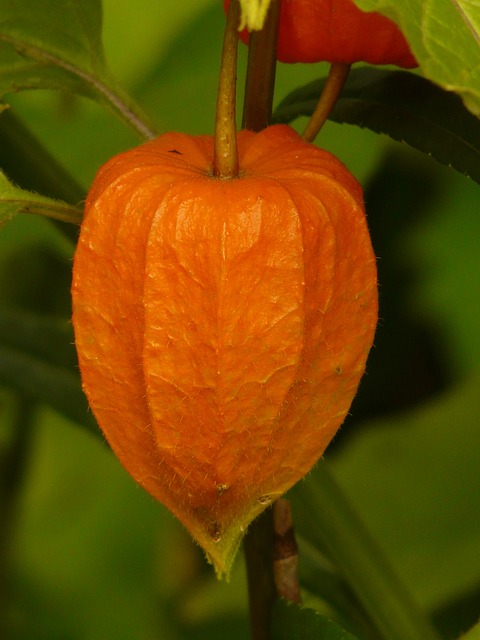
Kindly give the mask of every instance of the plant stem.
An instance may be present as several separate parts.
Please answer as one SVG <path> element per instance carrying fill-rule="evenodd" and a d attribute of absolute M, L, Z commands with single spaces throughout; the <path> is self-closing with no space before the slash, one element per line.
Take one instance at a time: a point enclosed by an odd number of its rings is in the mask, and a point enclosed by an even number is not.
<path fill-rule="evenodd" d="M 250 526 L 244 540 L 244 547 L 249 594 L 249 603 L 252 640 L 270 640 L 272 608 L 277 595 L 273 566 L 273 552 L 274 536 L 273 511 L 271 507 L 263 512 Z M 276 46 L 280 12 L 281 0 L 272 0 L 266 20 L 262 30 L 251 35 L 248 59 L 242 127 L 254 131 L 259 131 L 270 124 L 275 80 L 276 62 Z"/>
<path fill-rule="evenodd" d="M 273 505 L 274 542 L 273 557 L 273 568 L 276 587 L 278 595 L 287 600 L 298 604 L 301 602 L 300 587 L 298 573 L 298 546 L 296 540 L 292 517 L 291 509 L 289 501 L 283 498 L 279 498 Z"/>
<path fill-rule="evenodd" d="M 274 538 L 273 519 L 273 512 L 270 507 L 260 515 L 250 526 L 244 540 L 244 548 L 247 571 L 251 636 L 252 640 L 270 640 L 271 616 L 272 607 L 277 595 L 273 572 L 273 542 Z"/>
<path fill-rule="evenodd" d="M 52 203 L 39 203 L 33 200 L 19 200 L 11 202 L 19 207 L 19 212 L 26 214 L 38 215 L 49 218 L 52 220 L 72 224 L 80 225 L 83 218 L 83 212 L 81 208 L 71 206 L 65 203 L 52 200 Z"/>
<path fill-rule="evenodd" d="M 329 73 L 321 95 L 314 111 L 307 125 L 303 134 L 304 141 L 313 142 L 322 128 L 333 108 L 337 100 L 348 77 L 351 65 L 344 63 L 332 63 L 330 67 Z"/>
<path fill-rule="evenodd" d="M 155 126 L 146 115 L 139 106 L 128 94 L 117 87 L 114 89 L 106 84 L 93 79 L 93 86 L 115 114 L 141 136 L 146 140 L 153 140 L 158 136 L 158 132 Z"/>
<path fill-rule="evenodd" d="M 215 129 L 213 174 L 217 177 L 224 179 L 230 179 L 238 176 L 238 161 L 236 137 L 236 84 L 237 70 L 238 28 L 240 16 L 240 6 L 238 0 L 232 0 L 228 9 L 222 54 L 217 97 Z"/>
<path fill-rule="evenodd" d="M 433 626 L 420 610 L 353 508 L 323 461 L 321 461 L 307 481 L 298 483 L 290 495 L 294 510 L 303 526 L 301 533 L 306 540 L 323 550 L 337 568 L 369 616 L 381 637 L 387 640 L 440 640 Z"/>
<path fill-rule="evenodd" d="M 272 0 L 264 27 L 261 31 L 251 32 L 249 40 L 249 51 L 245 89 L 245 96 L 242 127 L 252 131 L 260 131 L 269 125 L 271 120 L 276 70 L 276 55 L 281 5 L 281 0 Z"/>

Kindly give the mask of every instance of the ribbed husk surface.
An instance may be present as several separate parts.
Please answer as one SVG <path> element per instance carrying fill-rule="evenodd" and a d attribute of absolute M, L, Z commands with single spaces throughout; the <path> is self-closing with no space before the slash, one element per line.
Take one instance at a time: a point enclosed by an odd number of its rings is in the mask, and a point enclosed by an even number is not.
<path fill-rule="evenodd" d="M 373 339 L 377 318 L 376 268 L 358 183 L 335 157 L 302 140 L 287 126 L 273 126 L 257 134 L 243 131 L 238 134 L 240 176 L 225 181 L 212 177 L 213 137 L 169 133 L 112 159 L 99 171 L 88 196 L 73 271 L 73 323 L 84 389 L 99 424 L 116 455 L 134 479 L 175 514 L 204 549 L 220 575 L 228 571 L 236 549 L 249 522 L 311 469 L 341 424 L 355 395 Z"/>

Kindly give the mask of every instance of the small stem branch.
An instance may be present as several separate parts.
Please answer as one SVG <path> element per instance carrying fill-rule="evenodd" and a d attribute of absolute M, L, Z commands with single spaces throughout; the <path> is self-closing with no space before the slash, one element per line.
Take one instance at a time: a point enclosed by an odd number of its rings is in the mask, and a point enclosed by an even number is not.
<path fill-rule="evenodd" d="M 230 179 L 238 176 L 238 161 L 236 137 L 236 82 L 237 70 L 238 28 L 240 17 L 240 6 L 238 0 L 232 0 L 228 10 L 223 46 L 217 98 L 215 131 L 213 172 L 215 176 L 224 179 Z"/>
<path fill-rule="evenodd" d="M 273 101 L 276 70 L 276 56 L 281 5 L 281 0 L 272 0 L 264 27 L 261 31 L 257 31 L 250 34 L 248 59 L 242 129 L 243 128 L 253 131 L 259 131 L 265 128 L 270 124 Z"/>
<path fill-rule="evenodd" d="M 244 541 L 244 548 L 247 571 L 251 635 L 252 640 L 270 640 L 271 616 L 272 609 L 276 596 L 276 588 L 273 573 L 273 541 L 274 537 L 273 524 L 273 513 L 270 507 L 251 523 Z"/>
<path fill-rule="evenodd" d="M 18 201 L 12 204 L 17 206 L 20 213 L 38 215 L 62 222 L 80 225 L 83 219 L 83 209 L 69 205 L 65 203 L 57 202 L 52 201 L 50 205 L 27 201 L 22 202 Z"/>
<path fill-rule="evenodd" d="M 314 112 L 309 121 L 303 134 L 304 141 L 313 142 L 322 128 L 333 108 L 339 96 L 348 77 L 351 65 L 344 63 L 332 63 L 330 67 L 329 74 Z"/>
<path fill-rule="evenodd" d="M 114 113 L 142 137 L 146 140 L 153 140 L 158 136 L 158 132 L 155 126 L 150 120 L 137 103 L 125 92 L 119 89 L 114 90 L 106 84 L 94 80 L 93 85 L 99 94 Z"/>

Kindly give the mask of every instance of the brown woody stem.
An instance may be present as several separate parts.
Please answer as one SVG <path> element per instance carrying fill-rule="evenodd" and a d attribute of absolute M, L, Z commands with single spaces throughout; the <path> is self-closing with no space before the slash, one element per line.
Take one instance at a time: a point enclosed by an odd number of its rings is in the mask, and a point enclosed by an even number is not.
<path fill-rule="evenodd" d="M 262 30 L 250 33 L 249 50 L 245 91 L 245 96 L 242 127 L 252 131 L 259 131 L 265 128 L 270 124 L 272 109 L 276 70 L 276 56 L 281 6 L 281 0 L 272 0 L 268 12 L 266 22 Z"/>
<path fill-rule="evenodd" d="M 238 28 L 240 16 L 240 6 L 238 0 L 232 0 L 228 12 L 224 38 L 217 96 L 214 147 L 214 153 L 213 174 L 217 177 L 224 179 L 230 179 L 238 176 L 238 162 L 236 132 L 236 82 L 237 70 Z"/>
<path fill-rule="evenodd" d="M 316 107 L 311 117 L 303 134 L 304 141 L 313 142 L 322 128 L 333 108 L 339 96 L 348 77 L 351 65 L 344 63 L 332 63 L 330 67 L 329 74 Z"/>
<path fill-rule="evenodd" d="M 273 565 L 276 589 L 279 596 L 289 601 L 299 604 L 301 600 L 299 579 L 298 572 L 298 546 L 296 541 L 291 509 L 289 501 L 283 498 L 279 498 L 273 505 L 274 542 L 273 557 Z"/>
<path fill-rule="evenodd" d="M 277 595 L 273 572 L 273 545 L 274 541 L 273 526 L 273 512 L 270 507 L 260 515 L 250 526 L 244 540 L 244 548 L 247 572 L 251 637 L 252 640 L 271 640 L 271 635 L 270 631 L 271 623 L 272 608 Z"/>

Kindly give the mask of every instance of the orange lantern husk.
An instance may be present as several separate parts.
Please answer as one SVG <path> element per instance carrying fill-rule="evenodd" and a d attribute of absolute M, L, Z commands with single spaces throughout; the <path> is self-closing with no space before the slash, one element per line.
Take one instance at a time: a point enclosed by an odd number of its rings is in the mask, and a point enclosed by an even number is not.
<path fill-rule="evenodd" d="M 99 424 L 116 456 L 137 482 L 175 514 L 204 549 L 220 576 L 228 572 L 248 523 L 312 469 L 345 418 L 365 368 L 377 321 L 376 262 L 369 236 L 359 183 L 335 157 L 304 141 L 289 127 L 277 125 L 258 133 L 242 131 L 238 134 L 240 176 L 225 181 L 212 176 L 213 137 L 169 133 L 111 159 L 98 173 L 89 193 L 74 263 L 72 292 L 74 329 L 84 390 Z"/>

